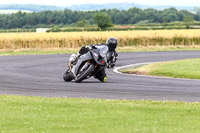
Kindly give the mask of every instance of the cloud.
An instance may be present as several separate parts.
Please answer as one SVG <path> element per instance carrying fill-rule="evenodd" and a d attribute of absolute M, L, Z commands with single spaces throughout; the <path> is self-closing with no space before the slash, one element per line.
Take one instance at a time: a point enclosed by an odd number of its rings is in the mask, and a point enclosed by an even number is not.
<path fill-rule="evenodd" d="M 200 0 L 134 0 L 136 4 L 137 3 L 145 5 L 166 5 L 181 6 L 200 6 Z"/>
<path fill-rule="evenodd" d="M 70 0 L 72 1 L 64 0 L 2 0 L 4 1 L 0 1 L 0 4 L 33 4 L 48 5 L 65 6 L 67 6 L 77 4 L 86 4 L 84 3 L 97 4 L 114 3 L 120 3 L 124 2 L 135 3 L 145 5 L 167 5 L 184 6 L 195 6 L 199 5 L 200 7 L 200 0 L 122 0 L 124 1 L 120 0 Z"/>

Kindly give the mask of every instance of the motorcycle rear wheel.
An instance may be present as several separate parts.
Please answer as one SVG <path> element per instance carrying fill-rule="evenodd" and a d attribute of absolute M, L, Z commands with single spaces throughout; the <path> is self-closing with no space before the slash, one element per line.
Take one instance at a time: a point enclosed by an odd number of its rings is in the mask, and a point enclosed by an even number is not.
<path fill-rule="evenodd" d="M 63 78 L 65 82 L 69 82 L 72 81 L 73 77 L 72 78 L 71 71 L 70 73 L 68 69 L 64 74 L 63 77 Z"/>

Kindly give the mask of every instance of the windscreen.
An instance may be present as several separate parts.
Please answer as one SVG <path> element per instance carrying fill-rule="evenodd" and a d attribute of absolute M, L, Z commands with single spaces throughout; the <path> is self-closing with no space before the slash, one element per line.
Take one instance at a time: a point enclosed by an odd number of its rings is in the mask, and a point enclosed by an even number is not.
<path fill-rule="evenodd" d="M 103 58 L 105 58 L 108 51 L 108 46 L 104 45 L 100 45 L 102 46 L 96 46 L 96 49 L 97 47 L 100 51 L 100 56 Z"/>

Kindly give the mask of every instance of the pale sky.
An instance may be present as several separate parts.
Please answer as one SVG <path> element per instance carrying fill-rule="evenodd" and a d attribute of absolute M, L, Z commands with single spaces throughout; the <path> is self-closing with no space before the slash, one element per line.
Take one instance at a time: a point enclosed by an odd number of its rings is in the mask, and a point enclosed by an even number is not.
<path fill-rule="evenodd" d="M 146 5 L 165 5 L 182 6 L 193 6 L 200 7 L 200 0 L 0 0 L 0 4 L 33 4 L 48 5 L 63 6 L 67 6 L 77 4 L 83 4 L 87 3 L 94 4 L 113 3 L 122 3 L 126 2 L 139 4 Z"/>

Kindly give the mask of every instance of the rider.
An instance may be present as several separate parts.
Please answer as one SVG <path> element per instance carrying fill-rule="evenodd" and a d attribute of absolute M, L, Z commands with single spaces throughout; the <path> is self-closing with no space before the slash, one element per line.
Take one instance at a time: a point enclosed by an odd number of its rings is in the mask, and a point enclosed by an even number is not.
<path fill-rule="evenodd" d="M 78 57 L 84 54 L 90 49 L 94 48 L 96 46 L 106 45 L 108 46 L 107 59 L 107 68 L 113 68 L 115 65 L 117 58 L 118 55 L 115 49 L 116 49 L 117 45 L 117 43 L 118 43 L 116 38 L 112 37 L 111 37 L 107 39 L 106 43 L 100 43 L 96 45 L 92 44 L 86 47 L 84 46 L 86 45 L 83 45 L 78 53 L 78 55 L 72 54 L 69 60 L 70 62 L 74 62 Z M 105 69 L 103 69 L 97 73 L 94 77 L 103 82 L 105 82 L 107 78 L 105 71 Z"/>

